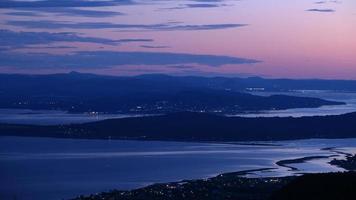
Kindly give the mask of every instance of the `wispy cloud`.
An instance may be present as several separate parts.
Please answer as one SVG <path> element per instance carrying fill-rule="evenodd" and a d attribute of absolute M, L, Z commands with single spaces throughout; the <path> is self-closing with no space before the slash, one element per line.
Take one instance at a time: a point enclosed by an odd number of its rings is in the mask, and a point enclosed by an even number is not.
<path fill-rule="evenodd" d="M 82 68 L 105 68 L 123 65 L 145 65 L 154 66 L 175 65 L 196 64 L 214 67 L 230 64 L 251 64 L 261 62 L 257 60 L 229 56 L 207 55 L 203 55 L 179 53 L 148 52 L 126 52 L 104 51 L 97 51 L 93 52 L 85 51 L 64 55 L 56 55 L 44 53 L 24 53 L 18 52 L 14 53 L 4 52 L 0 52 L 0 66 L 7 67 L 11 67 L 24 69 L 35 68 L 54 68 L 58 69 L 63 68 L 75 69 Z"/>
<path fill-rule="evenodd" d="M 309 9 L 305 11 L 312 12 L 335 12 L 335 10 L 333 9 Z"/>
<path fill-rule="evenodd" d="M 196 4 L 184 4 L 179 6 L 168 8 L 165 9 L 171 10 L 180 9 L 197 8 L 215 8 L 220 7 L 227 6 L 226 4 L 222 4 L 208 3 L 200 3 Z"/>
<path fill-rule="evenodd" d="M 118 24 L 106 22 L 85 22 L 75 23 L 55 21 L 24 21 L 19 20 L 15 21 L 9 21 L 5 23 L 8 25 L 17 26 L 27 28 L 38 29 L 61 29 L 65 28 L 74 29 L 114 29 L 123 30 L 130 31 L 128 30 L 135 31 L 143 30 L 150 31 L 180 31 L 203 30 L 215 30 L 222 29 L 237 28 L 247 26 L 247 24 L 199 24 L 191 25 L 171 23 L 151 24 Z"/>
<path fill-rule="evenodd" d="M 37 32 L 17 32 L 9 30 L 0 30 L 0 46 L 5 47 L 17 48 L 27 46 L 25 45 L 49 44 L 57 42 L 82 42 L 97 43 L 107 45 L 116 45 L 121 43 L 134 42 L 152 42 L 152 39 L 137 39 L 133 38 L 129 39 L 121 39 L 115 40 L 103 38 L 93 37 L 87 37 L 81 36 L 75 33 L 62 32 L 62 33 Z"/>
<path fill-rule="evenodd" d="M 146 45 L 141 45 L 139 46 L 143 48 L 154 49 L 158 49 L 167 48 L 171 48 L 168 46 L 160 46 Z"/>
<path fill-rule="evenodd" d="M 122 15 L 126 15 L 124 13 L 120 12 L 113 11 L 93 10 L 82 9 L 65 7 L 56 7 L 42 8 L 44 7 L 34 8 L 23 7 L 15 9 L 18 11 L 6 13 L 8 15 L 13 15 L 34 16 L 41 16 L 51 14 L 53 14 L 57 16 L 69 16 L 73 17 L 77 16 L 84 17 L 93 17 L 97 18 L 118 16 Z"/>
<path fill-rule="evenodd" d="M 33 17 L 38 17 L 42 16 L 42 15 L 35 12 L 27 11 L 14 11 L 12 12 L 7 12 L 6 15 L 16 16 L 20 16 Z"/>
<path fill-rule="evenodd" d="M 29 1 L 21 0 L 17 1 L 9 0 L 1 0 L 0 3 L 0 8 L 40 8 L 61 7 L 100 7 L 105 6 L 126 5 L 130 5 L 135 4 L 135 1 L 131 0 L 105 0 L 107 1 L 99 0 L 39 0 Z"/>
<path fill-rule="evenodd" d="M 314 3 L 317 4 L 322 4 L 333 3 L 340 4 L 341 2 L 342 1 L 334 0 L 331 0 L 327 1 L 318 1 Z"/>

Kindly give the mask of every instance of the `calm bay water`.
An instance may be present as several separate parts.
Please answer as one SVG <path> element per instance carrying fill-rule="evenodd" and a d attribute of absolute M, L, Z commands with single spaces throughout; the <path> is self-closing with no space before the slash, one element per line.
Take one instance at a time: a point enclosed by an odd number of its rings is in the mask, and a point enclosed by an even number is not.
<path fill-rule="evenodd" d="M 103 120 L 108 119 L 118 118 L 139 117 L 146 116 L 144 115 L 122 114 L 101 114 L 79 113 L 69 113 L 65 111 L 53 110 L 41 110 L 19 109 L 0 109 L 0 123 L 25 124 L 48 125 L 66 124 L 81 123 L 91 122 Z"/>
<path fill-rule="evenodd" d="M 246 176 L 251 177 L 285 176 L 303 173 L 342 171 L 342 169 L 327 164 L 332 158 L 317 159 L 289 165 L 299 169 L 293 172 L 289 168 L 276 165 L 277 160 L 296 159 L 311 156 L 334 156 L 341 158 L 346 155 L 330 150 L 321 150 L 327 147 L 336 147 L 338 151 L 356 153 L 356 139 L 324 140 L 306 140 L 279 142 L 274 142 L 270 145 L 256 145 L 196 143 L 125 141 L 57 139 L 39 138 L 0 137 L 0 199 L 66 199 L 82 194 L 88 194 L 115 189 L 131 189 L 159 182 L 166 182 L 211 177 L 221 173 L 264 168 L 274 168 L 274 170 L 255 172 Z M 77 123 L 101 120 L 111 118 L 130 117 L 123 115 L 102 115 L 96 116 L 85 114 L 70 114 L 59 111 L 41 111 L 0 109 L 0 122 L 35 124 L 56 124 Z M 346 105 L 336 106 L 328 106 L 310 109 L 292 109 L 280 111 L 270 111 L 258 113 L 240 115 L 245 117 L 268 116 L 291 116 L 295 117 L 336 114 L 342 114 L 356 111 L 356 94 L 326 91 L 297 91 L 282 94 L 315 97 L 346 102 Z M 261 92 L 254 94 L 263 95 L 269 95 L 274 94 Z"/>
<path fill-rule="evenodd" d="M 302 164 L 294 164 L 301 171 L 291 171 L 287 168 L 278 166 L 274 163 L 280 160 L 299 158 L 318 155 L 327 156 L 335 155 L 341 158 L 345 155 L 320 149 L 327 147 L 336 147 L 341 151 L 356 153 L 356 139 L 334 140 L 306 140 L 282 142 L 274 142 L 275 146 L 256 145 L 197 143 L 126 141 L 88 140 L 37 138 L 0 137 L 0 199 L 50 199 L 64 199 L 83 194 L 88 194 L 115 189 L 131 189 L 159 182 L 179 181 L 179 180 L 211 177 L 221 173 L 270 167 L 276 169 L 247 175 L 251 177 L 270 176 L 282 176 L 291 175 L 302 172 L 341 171 L 343 170 L 326 163 L 332 158 L 315 160 Z"/>

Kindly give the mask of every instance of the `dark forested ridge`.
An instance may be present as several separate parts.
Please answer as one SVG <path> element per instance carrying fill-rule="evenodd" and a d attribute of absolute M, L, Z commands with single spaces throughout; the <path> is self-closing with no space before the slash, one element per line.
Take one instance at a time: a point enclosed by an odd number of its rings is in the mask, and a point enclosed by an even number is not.
<path fill-rule="evenodd" d="M 280 190 L 271 195 L 270 200 L 308 200 L 334 200 L 338 199 L 349 200 L 355 199 L 356 193 L 356 172 L 349 172 L 347 173 L 337 173 L 315 174 L 308 174 L 295 179 L 288 184 Z"/>
<path fill-rule="evenodd" d="M 244 178 L 239 176 L 239 173 L 230 173 L 224 174 L 205 180 L 194 180 L 175 183 L 156 184 L 146 187 L 129 191 L 124 191 L 114 190 L 109 192 L 105 192 L 87 196 L 81 196 L 74 199 L 76 200 L 139 200 L 164 200 L 168 199 L 173 200 L 194 200 L 198 199 L 207 200 L 214 200 L 218 199 L 231 200 L 318 200 L 335 200 L 339 199 L 346 200 L 353 200 L 356 195 L 356 173 L 351 172 L 345 173 L 308 174 L 300 177 L 264 178 Z"/>
<path fill-rule="evenodd" d="M 0 108 L 45 109 L 55 109 L 73 112 L 137 113 L 142 114 L 163 114 L 171 112 L 180 112 L 184 111 L 199 112 L 199 111 L 230 114 L 249 111 L 270 110 L 276 110 L 292 108 L 313 108 L 325 105 L 338 105 L 344 103 L 340 102 L 328 101 L 316 98 L 296 97 L 281 95 L 276 95 L 265 97 L 249 94 L 245 92 L 255 88 L 267 91 L 288 91 L 294 89 L 342 89 L 350 91 L 356 90 L 356 81 L 281 80 L 273 80 L 257 78 L 231 78 L 177 77 L 162 75 L 148 75 L 132 77 L 115 77 L 73 72 L 68 74 L 38 75 L 16 75 L 0 74 Z"/>
<path fill-rule="evenodd" d="M 246 178 L 240 177 L 241 173 L 237 172 L 235 173 L 228 173 L 204 180 L 187 180 L 180 182 L 157 184 L 134 190 L 128 191 L 113 190 L 113 191 L 99 193 L 94 195 L 82 196 L 72 199 L 74 200 L 150 200 L 225 200 L 266 200 L 270 197 L 272 193 L 277 191 L 294 179 L 296 177 L 274 178 Z"/>
<path fill-rule="evenodd" d="M 356 113 L 347 114 L 335 116 L 311 117 L 291 118 L 293 117 L 281 118 L 277 117 L 269 118 L 255 118 L 227 117 L 210 114 L 182 112 L 184 113 L 174 113 L 166 115 L 134 118 L 113 119 L 83 124 L 52 126 L 15 125 L 5 124 L 0 124 L 0 135 L 32 136 L 70 138 L 127 139 L 158 140 L 195 141 L 241 141 L 264 140 L 284 140 L 314 138 L 347 138 L 356 137 Z"/>
<path fill-rule="evenodd" d="M 345 160 L 343 160 L 333 159 L 330 163 L 330 164 L 335 165 L 339 167 L 344 168 L 346 170 L 355 171 L 356 169 L 356 155 L 347 155 Z"/>

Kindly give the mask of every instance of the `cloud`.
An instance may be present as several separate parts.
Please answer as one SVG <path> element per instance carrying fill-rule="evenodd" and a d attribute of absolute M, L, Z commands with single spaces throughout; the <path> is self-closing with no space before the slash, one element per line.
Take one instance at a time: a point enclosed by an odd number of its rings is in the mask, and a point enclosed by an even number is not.
<path fill-rule="evenodd" d="M 1 0 L 0 3 L 0 8 L 41 8 L 62 7 L 98 7 L 107 6 L 124 5 L 128 5 L 137 4 L 132 0 L 105 0 L 107 1 L 99 0 L 41 0 L 29 1 L 21 0 L 17 1 L 9 0 Z"/>
<path fill-rule="evenodd" d="M 219 7 L 226 6 L 226 4 L 185 4 L 186 7 L 191 8 L 206 8 Z"/>
<path fill-rule="evenodd" d="M 21 11 L 16 11 L 12 12 L 7 12 L 6 15 L 16 16 L 20 16 L 33 17 L 37 17 L 42 16 L 42 15 L 35 12 L 31 12 L 25 11 L 27 12 Z"/>
<path fill-rule="evenodd" d="M 167 48 L 171 48 L 168 46 L 159 46 L 145 45 L 141 45 L 139 46 L 143 48 L 154 49 L 158 49 Z"/>
<path fill-rule="evenodd" d="M 185 4 L 180 6 L 168 8 L 166 9 L 171 10 L 180 9 L 195 8 L 214 8 L 226 6 L 226 4 L 214 4 L 208 3 L 210 4 L 206 3 L 200 3 L 198 4 Z"/>
<path fill-rule="evenodd" d="M 9 21 L 5 23 L 8 25 L 17 26 L 26 28 L 30 28 L 35 29 L 35 28 L 44 29 L 61 29 L 65 28 L 74 29 L 116 29 L 130 31 L 128 30 L 135 31 L 180 31 L 201 30 L 213 30 L 222 29 L 237 28 L 247 26 L 247 24 L 210 24 L 192 25 L 188 25 L 172 23 L 150 24 L 119 24 L 104 22 L 88 22 L 72 23 L 57 21 L 23 21 L 19 20 L 17 21 Z"/>
<path fill-rule="evenodd" d="M 70 46 L 26 46 L 23 48 L 30 49 L 42 49 L 40 50 L 47 49 L 75 49 L 78 47 Z"/>
<path fill-rule="evenodd" d="M 196 68 L 194 66 L 182 65 L 174 65 L 172 66 L 168 66 L 169 68 L 178 69 L 182 69 L 186 70 L 187 69 L 191 69 Z"/>
<path fill-rule="evenodd" d="M 334 3 L 338 4 L 342 2 L 341 1 L 335 0 L 332 0 L 328 1 L 318 1 L 313 3 L 317 4 L 321 4 Z"/>
<path fill-rule="evenodd" d="M 315 4 L 324 4 L 328 2 L 326 1 L 319 1 L 315 2 Z"/>
<path fill-rule="evenodd" d="M 0 8 L 46 8 L 61 7 L 65 8 L 72 7 L 105 7 L 110 6 L 131 5 L 144 4 L 157 2 L 157 0 L 143 0 L 139 1 L 135 0 L 0 0 Z M 191 2 L 206 3 L 216 3 L 226 1 L 224 0 L 191 0 Z M 165 0 L 168 2 L 170 0 Z"/>
<path fill-rule="evenodd" d="M 120 43 L 124 43 L 137 42 L 152 42 L 155 40 L 151 39 L 122 39 L 118 40 L 113 40 Z"/>
<path fill-rule="evenodd" d="M 193 2 L 208 3 L 216 3 L 226 1 L 224 0 L 190 0 Z"/>
<path fill-rule="evenodd" d="M 0 46 L 5 47 L 9 47 L 16 48 L 23 47 L 28 45 L 49 44 L 57 42 L 85 42 L 102 44 L 107 45 L 116 45 L 121 43 L 134 42 L 152 42 L 152 39 L 125 39 L 115 40 L 103 38 L 78 36 L 78 34 L 65 32 L 60 33 L 38 32 L 17 32 L 9 30 L 0 30 Z"/>
<path fill-rule="evenodd" d="M 104 51 L 93 51 L 95 52 L 84 51 L 65 55 L 57 55 L 42 53 L 0 52 L 0 66 L 5 67 L 11 67 L 23 69 L 40 68 L 45 68 L 49 69 L 54 68 L 58 69 L 65 68 L 71 69 L 90 68 L 108 68 L 116 66 L 129 65 L 148 65 L 153 66 L 176 65 L 196 64 L 214 67 L 230 64 L 251 64 L 261 62 L 257 60 L 229 56 L 207 55 L 203 55 L 180 53 L 147 52 L 126 52 Z"/>
<path fill-rule="evenodd" d="M 312 12 L 335 12 L 335 10 L 331 9 L 309 9 L 305 11 Z"/>
<path fill-rule="evenodd" d="M 75 8 L 61 7 L 54 7 L 44 8 L 40 7 L 38 8 L 16 8 L 16 10 L 24 11 L 28 11 L 26 12 L 15 12 L 5 13 L 8 15 L 13 15 L 34 16 L 41 16 L 41 14 L 45 13 L 49 13 L 54 14 L 58 16 L 69 16 L 74 17 L 72 16 L 89 17 L 101 17 L 99 18 L 106 17 L 110 17 L 122 15 L 126 15 L 124 13 L 112 11 L 92 10 L 88 10 Z"/>

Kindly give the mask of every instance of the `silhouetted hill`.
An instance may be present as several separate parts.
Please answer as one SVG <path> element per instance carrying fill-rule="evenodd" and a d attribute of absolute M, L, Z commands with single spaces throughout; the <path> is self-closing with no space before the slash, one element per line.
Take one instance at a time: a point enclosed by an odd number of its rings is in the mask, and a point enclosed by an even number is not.
<path fill-rule="evenodd" d="M 356 195 L 356 173 L 350 173 L 339 173 L 317 174 L 313 174 L 305 175 L 294 180 L 280 190 L 273 194 L 270 200 L 336 200 L 340 199 L 345 200 L 350 200 L 355 199 Z"/>
<path fill-rule="evenodd" d="M 341 173 L 313 174 L 309 174 L 298 177 L 262 178 L 246 178 L 240 177 L 238 172 L 224 174 L 204 180 L 190 180 L 179 182 L 157 184 L 129 191 L 124 191 L 116 190 L 85 196 L 76 197 L 75 200 L 110 200 L 108 199 L 122 200 L 195 200 L 199 199 L 204 200 L 340 200 L 353 200 L 356 195 L 356 176 L 355 172 Z"/>
<path fill-rule="evenodd" d="M 334 160 L 330 161 L 330 164 L 335 165 L 339 167 L 344 168 L 346 170 L 355 171 L 356 169 L 356 155 L 347 155 L 345 160 L 333 159 Z"/>
<path fill-rule="evenodd" d="M 56 109 L 74 112 L 89 112 L 130 113 L 151 114 L 187 111 L 221 112 L 227 114 L 250 111 L 296 108 L 313 108 L 325 105 L 337 105 L 343 103 L 323 100 L 316 98 L 295 97 L 280 95 L 265 97 L 244 93 L 248 87 L 263 87 L 269 90 L 284 90 L 288 89 L 289 82 L 299 83 L 299 81 L 281 81 L 256 78 L 245 79 L 237 78 L 215 78 L 193 77 L 175 77 L 164 75 L 146 75 L 134 77 L 123 77 L 103 76 L 73 72 L 66 74 L 40 75 L 12 75 L 0 74 L 0 108 L 50 109 Z M 328 81 L 325 81 L 326 89 L 332 89 Z M 345 88 L 351 88 L 354 82 L 350 81 Z"/>
<path fill-rule="evenodd" d="M 240 141 L 273 140 L 285 140 L 315 138 L 349 138 L 356 137 L 356 113 L 352 113 L 338 116 L 308 117 L 294 118 L 290 117 L 284 118 L 275 117 L 271 118 L 254 118 L 228 117 L 199 113 L 187 113 L 185 112 L 165 115 L 135 118 L 113 119 L 83 124 L 55 126 L 40 126 L 0 124 L 0 135 L 36 136 L 45 137 L 58 137 L 69 138 L 130 139 L 153 140 L 198 141 Z"/>

